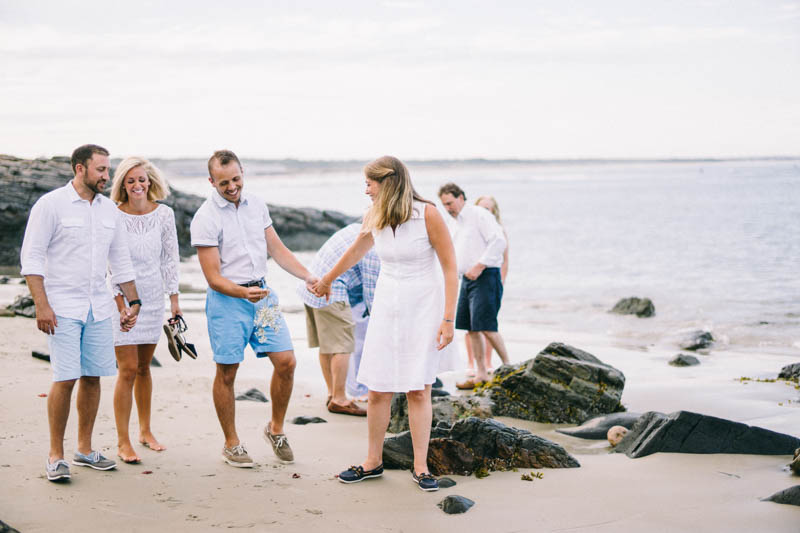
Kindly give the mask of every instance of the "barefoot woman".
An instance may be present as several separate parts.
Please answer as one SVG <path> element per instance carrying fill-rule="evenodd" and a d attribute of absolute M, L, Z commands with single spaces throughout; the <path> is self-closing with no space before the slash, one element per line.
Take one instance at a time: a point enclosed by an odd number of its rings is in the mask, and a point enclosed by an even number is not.
<path fill-rule="evenodd" d="M 114 407 L 118 438 L 118 455 L 126 463 L 136 463 L 141 460 L 133 448 L 129 434 L 129 422 L 132 404 L 132 389 L 135 396 L 139 420 L 139 443 L 155 451 L 162 451 L 166 448 L 159 443 L 150 428 L 152 386 L 150 363 L 161 332 L 164 319 L 164 293 L 169 294 L 172 317 L 181 313 L 178 300 L 178 244 L 173 209 L 156 201 L 165 199 L 169 191 L 158 170 L 146 159 L 131 157 L 123 160 L 116 169 L 111 194 L 111 199 L 117 202 L 127 235 L 131 258 L 136 271 L 136 280 L 142 305 L 136 327 L 127 332 L 115 330 L 115 349 L 119 371 L 114 396 Z M 124 301 L 121 292 L 115 287 L 117 308 L 124 309 Z"/>

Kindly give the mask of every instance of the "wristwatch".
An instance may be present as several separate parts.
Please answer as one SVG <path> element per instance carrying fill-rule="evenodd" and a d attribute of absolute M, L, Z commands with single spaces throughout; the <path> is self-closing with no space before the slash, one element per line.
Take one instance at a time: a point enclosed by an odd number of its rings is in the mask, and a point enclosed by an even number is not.
<path fill-rule="evenodd" d="M 133 299 L 135 300 L 131 300 L 128 302 L 129 306 L 138 305 L 141 307 L 142 305 L 142 303 L 140 299 Z"/>

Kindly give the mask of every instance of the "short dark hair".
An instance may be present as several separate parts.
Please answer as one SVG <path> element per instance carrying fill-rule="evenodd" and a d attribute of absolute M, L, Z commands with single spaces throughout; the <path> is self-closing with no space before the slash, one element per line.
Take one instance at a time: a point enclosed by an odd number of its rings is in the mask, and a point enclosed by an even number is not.
<path fill-rule="evenodd" d="M 450 182 L 441 186 L 439 190 L 438 195 L 440 197 L 444 194 L 451 194 L 454 198 L 458 198 L 460 195 L 466 202 L 466 197 L 464 192 L 459 186 L 452 182 Z"/>
<path fill-rule="evenodd" d="M 74 150 L 71 156 L 71 165 L 74 173 L 76 170 L 76 166 L 80 164 L 86 167 L 86 163 L 92 158 L 94 154 L 99 154 L 107 156 L 110 155 L 108 150 L 98 145 L 91 144 L 87 144 L 79 147 Z"/>
<path fill-rule="evenodd" d="M 241 164 L 238 158 L 235 153 L 229 150 L 217 150 L 213 154 L 208 161 L 208 166 L 209 176 L 213 178 L 211 174 L 211 170 L 213 165 L 215 161 L 221 166 L 226 166 L 234 161 L 238 165 L 240 169 L 242 168 Z"/>

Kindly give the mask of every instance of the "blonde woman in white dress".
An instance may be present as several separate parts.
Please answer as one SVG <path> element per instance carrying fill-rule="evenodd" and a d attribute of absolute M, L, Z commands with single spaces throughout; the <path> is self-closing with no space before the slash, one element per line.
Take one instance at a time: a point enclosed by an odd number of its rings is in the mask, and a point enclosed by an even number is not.
<path fill-rule="evenodd" d="M 319 296 L 329 295 L 331 282 L 357 262 L 374 246 L 382 262 L 357 380 L 368 387 L 368 450 L 366 459 L 359 465 L 353 466 L 339 474 L 339 480 L 345 484 L 382 476 L 383 443 L 390 417 L 390 408 L 393 392 L 406 393 L 414 455 L 412 479 L 423 491 L 438 491 L 438 482 L 430 473 L 427 462 L 432 417 L 431 386 L 436 376 L 452 359 L 457 282 L 455 251 L 445 222 L 433 204 L 419 197 L 413 188 L 406 165 L 394 157 L 384 156 L 365 166 L 366 192 L 374 203 L 365 216 L 361 234 L 333 268 L 313 288 Z"/>
<path fill-rule="evenodd" d="M 114 407 L 118 438 L 118 455 L 125 463 L 139 463 L 140 459 L 133 447 L 129 434 L 129 425 L 133 396 L 135 396 L 139 421 L 139 443 L 155 452 L 167 449 L 155 437 L 150 427 L 151 417 L 152 381 L 150 365 L 164 322 L 164 293 L 169 295 L 171 316 L 181 315 L 178 297 L 178 277 L 179 253 L 174 214 L 172 208 L 156 202 L 167 197 L 169 190 L 158 169 L 144 158 L 130 157 L 121 161 L 115 172 L 110 198 L 119 204 L 119 218 L 126 230 L 131 257 L 136 273 L 136 281 L 139 297 L 143 301 L 136 326 L 127 332 L 115 331 L 115 349 L 118 366 L 118 375 L 114 396 Z M 115 297 L 118 309 L 124 309 L 125 303 L 120 290 L 114 286 Z"/>

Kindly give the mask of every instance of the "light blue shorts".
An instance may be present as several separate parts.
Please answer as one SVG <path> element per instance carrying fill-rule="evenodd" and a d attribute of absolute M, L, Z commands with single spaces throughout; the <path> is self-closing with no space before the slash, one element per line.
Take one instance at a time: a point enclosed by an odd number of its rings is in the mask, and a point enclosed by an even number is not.
<path fill-rule="evenodd" d="M 269 296 L 255 304 L 245 299 L 227 296 L 209 288 L 207 291 L 206 310 L 209 337 L 214 361 L 223 364 L 235 364 L 243 361 L 245 348 L 249 344 L 258 357 L 265 357 L 268 353 L 294 350 L 288 328 L 283 316 L 279 309 L 279 303 L 276 293 L 270 289 Z"/>
<path fill-rule="evenodd" d="M 116 361 L 113 342 L 112 322 L 111 317 L 101 321 L 95 321 L 90 308 L 86 321 L 58 316 L 54 335 L 48 335 L 48 339 L 53 375 L 53 381 L 65 381 L 77 379 L 83 376 L 111 376 L 116 375 Z"/>

